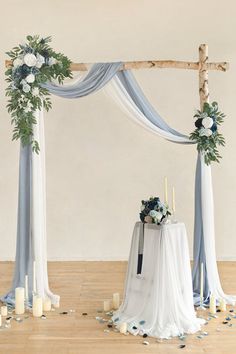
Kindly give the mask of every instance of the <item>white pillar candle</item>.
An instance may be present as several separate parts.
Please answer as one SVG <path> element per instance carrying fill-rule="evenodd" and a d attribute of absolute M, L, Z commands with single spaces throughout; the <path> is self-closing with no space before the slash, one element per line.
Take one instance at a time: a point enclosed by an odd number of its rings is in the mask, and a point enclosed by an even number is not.
<path fill-rule="evenodd" d="M 111 301 L 109 300 L 105 300 L 103 304 L 104 313 L 105 312 L 107 312 L 111 310 Z"/>
<path fill-rule="evenodd" d="M 203 285 L 204 273 L 203 266 L 203 262 L 201 263 L 200 274 L 200 300 L 203 301 Z"/>
<path fill-rule="evenodd" d="M 38 296 L 39 295 L 34 295 L 33 298 L 33 316 L 36 317 L 41 317 L 43 313 L 43 304 L 42 297 Z"/>
<path fill-rule="evenodd" d="M 220 298 L 220 303 L 219 308 L 222 312 L 226 311 L 226 301 L 222 298 L 221 300 Z"/>
<path fill-rule="evenodd" d="M 211 314 L 215 314 L 216 312 L 216 300 L 214 294 L 211 294 L 210 299 L 210 312 Z"/>
<path fill-rule="evenodd" d="M 0 314 L 0 328 L 2 325 L 2 316 Z"/>
<path fill-rule="evenodd" d="M 25 275 L 25 300 L 27 304 L 29 298 L 28 289 L 28 275 Z"/>
<path fill-rule="evenodd" d="M 8 310 L 7 306 L 1 306 L 1 316 L 7 317 L 8 311 Z"/>
<path fill-rule="evenodd" d="M 115 309 L 115 310 L 119 308 L 120 302 L 120 298 L 119 293 L 114 293 L 113 296 L 113 309 Z"/>
<path fill-rule="evenodd" d="M 36 263 L 34 260 L 33 265 L 33 294 L 36 294 Z"/>
<path fill-rule="evenodd" d="M 125 334 L 127 331 L 127 324 L 125 321 L 123 324 L 122 322 L 119 326 L 120 333 Z"/>
<path fill-rule="evenodd" d="M 175 189 L 173 186 L 172 191 L 172 208 L 174 214 L 176 210 L 175 197 Z"/>
<path fill-rule="evenodd" d="M 47 298 L 45 298 L 43 302 L 43 311 L 51 311 L 51 299 Z"/>
<path fill-rule="evenodd" d="M 164 179 L 164 201 L 167 205 L 168 203 L 168 180 L 166 176 Z"/>
<path fill-rule="evenodd" d="M 25 296 L 25 289 L 22 287 L 19 287 L 15 288 L 15 314 L 21 315 L 19 314 L 24 314 L 25 310 L 25 302 L 24 304 Z"/>

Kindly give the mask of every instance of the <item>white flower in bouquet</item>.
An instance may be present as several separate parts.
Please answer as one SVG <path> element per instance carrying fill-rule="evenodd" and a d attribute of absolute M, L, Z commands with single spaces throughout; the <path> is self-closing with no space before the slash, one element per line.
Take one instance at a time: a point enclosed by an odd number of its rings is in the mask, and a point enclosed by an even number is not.
<path fill-rule="evenodd" d="M 35 55 L 31 53 L 27 53 L 24 57 L 24 59 L 23 59 L 25 64 L 30 67 L 32 67 L 36 65 L 37 59 Z"/>
<path fill-rule="evenodd" d="M 33 106 L 29 101 L 27 105 L 24 109 L 24 112 L 27 113 L 32 111 L 32 108 Z"/>
<path fill-rule="evenodd" d="M 211 117 L 207 117 L 202 120 L 202 124 L 205 129 L 207 129 L 211 128 L 214 122 L 212 118 Z"/>
<path fill-rule="evenodd" d="M 150 216 L 155 219 L 156 217 L 157 219 L 158 212 L 155 210 L 151 210 L 149 213 Z"/>
<path fill-rule="evenodd" d="M 32 91 L 32 95 L 35 96 L 39 96 L 39 88 L 38 87 L 34 87 Z"/>
<path fill-rule="evenodd" d="M 20 83 L 22 86 L 26 85 L 27 84 L 26 80 L 22 79 Z M 21 97 L 22 97 L 22 96 L 21 95 Z"/>
<path fill-rule="evenodd" d="M 13 65 L 15 69 L 16 68 L 22 65 L 23 64 L 23 60 L 21 58 L 17 58 L 13 61 Z"/>
<path fill-rule="evenodd" d="M 30 85 L 29 84 L 25 84 L 24 86 L 23 84 L 23 91 L 26 93 L 30 92 Z"/>
<path fill-rule="evenodd" d="M 204 128 L 200 129 L 199 134 L 200 136 L 204 136 L 209 137 L 213 134 L 212 133 L 211 129 L 207 129 Z"/>
<path fill-rule="evenodd" d="M 54 57 L 50 57 L 48 61 L 48 65 L 51 66 L 56 64 L 57 62 L 57 61 Z"/>
<path fill-rule="evenodd" d="M 20 103 L 24 103 L 26 101 L 26 97 L 23 95 L 21 95 L 18 101 Z"/>
<path fill-rule="evenodd" d="M 140 208 L 141 212 L 145 209 L 145 205 L 142 204 Z"/>
<path fill-rule="evenodd" d="M 33 83 L 35 80 L 35 76 L 33 74 L 29 74 L 26 78 L 26 82 L 29 83 Z"/>
<path fill-rule="evenodd" d="M 163 216 L 164 215 L 160 212 L 157 212 L 156 217 L 157 221 L 160 222 Z"/>
<path fill-rule="evenodd" d="M 37 52 L 36 65 L 35 66 L 40 69 L 45 62 L 45 58 L 41 55 L 38 53 Z"/>

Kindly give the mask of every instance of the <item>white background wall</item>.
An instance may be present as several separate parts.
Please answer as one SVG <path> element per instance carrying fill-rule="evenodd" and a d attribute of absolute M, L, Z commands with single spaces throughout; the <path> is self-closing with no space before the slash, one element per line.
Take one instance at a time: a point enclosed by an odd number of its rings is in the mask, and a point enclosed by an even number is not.
<path fill-rule="evenodd" d="M 191 0 L 166 1 L 150 0 L 93 0 L 43 0 L 39 1 L 19 0 L 1 1 L 0 30 L 0 70 L 1 74 L 0 115 L 0 260 L 13 259 L 15 250 L 17 203 L 19 143 L 11 142 L 10 118 L 5 109 L 4 87 L 4 68 L 5 52 L 22 41 L 27 34 L 52 35 L 54 49 L 66 53 L 74 62 L 117 61 L 159 59 L 198 60 L 198 44 L 208 43 L 210 61 L 230 61 L 230 72 L 211 72 L 209 76 L 211 100 L 216 100 L 228 117 L 222 130 L 228 145 L 222 151 L 223 159 L 220 165 L 213 165 L 216 218 L 216 238 L 218 259 L 236 259 L 236 238 L 234 227 L 236 200 L 235 180 L 236 176 L 235 147 L 235 107 L 236 57 L 235 26 L 236 8 L 235 1 Z M 151 195 L 163 195 L 163 178 L 165 174 L 176 188 L 178 217 L 186 223 L 191 251 L 193 238 L 193 197 L 196 147 L 176 145 L 162 140 L 134 124 L 102 91 L 89 97 L 72 101 L 53 97 L 53 110 L 45 115 L 46 133 L 48 256 L 52 259 L 74 260 L 85 259 L 127 259 L 133 226 L 138 217 L 140 200 Z M 193 109 L 199 107 L 198 86 L 198 72 L 164 69 L 135 71 L 135 75 L 147 96 L 171 126 L 188 134 L 193 128 Z"/>

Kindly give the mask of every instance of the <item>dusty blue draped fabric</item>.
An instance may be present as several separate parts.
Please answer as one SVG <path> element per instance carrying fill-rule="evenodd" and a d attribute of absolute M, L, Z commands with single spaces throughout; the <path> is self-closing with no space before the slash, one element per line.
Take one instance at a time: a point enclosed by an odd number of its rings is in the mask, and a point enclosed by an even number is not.
<path fill-rule="evenodd" d="M 83 97 L 95 92 L 104 87 L 114 76 L 120 69 L 121 69 L 122 65 L 121 61 L 116 63 L 98 63 L 93 65 L 91 69 L 82 81 L 78 82 L 73 85 L 58 85 L 51 83 L 47 83 L 42 86 L 48 89 L 51 93 L 61 97 L 68 98 L 73 98 L 71 99 Z"/>
<path fill-rule="evenodd" d="M 1 298 L 1 300 L 9 304 L 14 304 L 14 296 L 15 298 L 14 289 L 17 287 L 25 287 L 25 275 L 29 275 L 29 294 L 32 294 L 32 267 L 33 259 L 31 243 L 32 238 L 31 237 L 31 189 L 32 163 L 32 150 L 31 146 L 23 147 L 21 144 L 20 151 L 19 176 L 18 205 L 17 239 L 15 263 L 15 268 L 13 281 L 11 290 L 6 295 Z"/>
<path fill-rule="evenodd" d="M 209 302 L 209 296 L 210 298 L 208 279 L 206 265 L 206 258 L 204 244 L 203 223 L 202 219 L 202 215 L 201 184 L 201 166 L 200 155 L 198 154 L 196 170 L 195 181 L 195 209 L 194 232 L 194 237 L 193 260 L 194 260 L 192 273 L 193 281 L 193 286 L 194 302 L 196 305 L 200 304 L 200 275 L 201 263 L 203 263 L 204 281 L 203 279 L 204 287 L 203 292 L 204 302 L 207 303 Z"/>
<path fill-rule="evenodd" d="M 95 92 L 102 88 L 116 75 L 117 75 L 126 90 L 136 105 L 149 121 L 164 131 L 169 132 L 176 136 L 186 138 L 186 142 L 180 142 L 186 144 L 192 144 L 193 142 L 188 140 L 188 137 L 171 128 L 161 117 L 152 106 L 145 96 L 131 72 L 127 71 L 120 71 L 122 65 L 121 61 L 116 63 L 100 63 L 94 65 L 82 81 L 77 82 L 72 85 L 58 85 L 51 83 L 47 83 L 42 86 L 48 89 L 50 93 L 54 94 L 61 97 L 73 99 L 83 97 Z M 18 216 L 16 257 L 16 261 L 15 272 L 12 289 L 3 299 L 10 303 L 14 302 L 14 290 L 16 286 L 23 286 L 25 274 L 28 274 L 30 278 L 29 285 L 30 294 L 32 290 L 32 263 L 33 259 L 31 243 L 31 155 L 31 145 L 24 148 L 21 147 L 20 154 L 19 193 Z M 199 267 L 201 262 L 205 263 L 205 259 L 202 222 L 201 213 L 201 181 L 200 183 L 201 167 L 198 159 L 196 174 L 195 205 L 195 220 L 194 253 L 193 286 L 196 301 L 198 301 L 198 295 L 200 291 L 199 284 Z M 208 289 L 207 274 L 205 271 L 204 296 L 208 297 Z"/>
<path fill-rule="evenodd" d="M 33 286 L 32 271 L 34 256 L 32 250 L 32 232 L 31 228 L 32 208 L 32 182 L 32 149 L 31 144 L 23 148 L 21 144 L 20 153 L 19 180 L 18 205 L 17 240 L 15 262 L 15 271 L 11 290 L 0 299 L 9 304 L 14 305 L 15 291 L 15 287 L 24 287 L 25 275 L 27 274 L 29 278 L 29 299 L 31 304 L 32 298 L 32 290 Z M 48 83 L 43 86 L 48 88 L 50 92 L 66 98 L 76 98 L 88 95 L 100 89 L 108 82 L 109 82 L 121 67 L 123 63 L 95 64 L 82 81 L 74 85 L 64 86 L 58 86 L 51 83 Z"/>

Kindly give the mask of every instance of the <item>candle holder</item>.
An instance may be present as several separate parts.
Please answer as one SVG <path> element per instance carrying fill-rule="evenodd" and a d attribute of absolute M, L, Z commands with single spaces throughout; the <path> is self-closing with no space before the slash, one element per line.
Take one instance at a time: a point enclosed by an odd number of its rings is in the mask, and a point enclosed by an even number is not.
<path fill-rule="evenodd" d="M 204 305 L 204 301 L 203 297 L 200 297 L 200 303 L 198 307 L 197 306 L 197 310 L 201 310 L 205 311 L 206 310 L 206 306 Z"/>
<path fill-rule="evenodd" d="M 176 218 L 176 213 L 173 209 L 171 215 L 172 216 L 171 219 L 171 223 L 178 223 L 178 220 Z"/>

